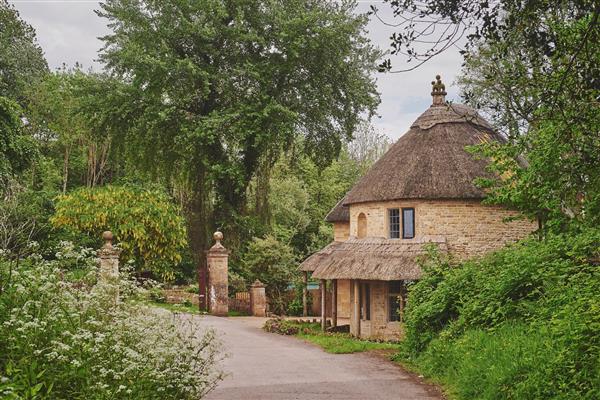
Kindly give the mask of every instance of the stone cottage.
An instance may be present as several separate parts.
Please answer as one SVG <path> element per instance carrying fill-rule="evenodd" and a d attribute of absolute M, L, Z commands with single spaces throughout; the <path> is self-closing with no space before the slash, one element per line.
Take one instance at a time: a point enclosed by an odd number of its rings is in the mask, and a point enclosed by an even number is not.
<path fill-rule="evenodd" d="M 467 106 L 447 103 L 445 88 L 438 75 L 432 89 L 433 104 L 414 122 L 410 128 L 362 178 L 331 211 L 325 219 L 334 225 L 334 241 L 305 260 L 300 266 L 301 270 L 322 282 L 331 281 L 333 295 L 332 306 L 332 321 L 335 326 L 337 317 L 350 318 L 350 333 L 362 337 L 389 339 L 398 338 L 401 334 L 400 325 L 405 299 L 407 283 L 418 279 L 422 273 L 416 259 L 424 253 L 424 245 L 431 243 L 459 260 L 483 254 L 525 237 L 537 227 L 533 221 L 507 218 L 519 215 L 514 211 L 501 207 L 481 204 L 486 193 L 473 182 L 477 177 L 492 177 L 486 169 L 487 160 L 476 158 L 465 150 L 466 146 L 493 140 L 503 140 L 477 112 Z"/>

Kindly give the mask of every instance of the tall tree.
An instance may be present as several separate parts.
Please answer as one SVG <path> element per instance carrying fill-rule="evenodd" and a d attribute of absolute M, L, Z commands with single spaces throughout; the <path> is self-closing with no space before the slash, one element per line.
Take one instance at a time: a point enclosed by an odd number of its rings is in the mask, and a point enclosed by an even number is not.
<path fill-rule="evenodd" d="M 23 129 L 23 124 L 20 118 L 21 112 L 21 108 L 13 101 L 7 98 L 0 96 L 0 195 L 2 195 L 7 186 L 9 180 L 13 179 L 18 174 L 24 171 L 34 161 L 37 151 L 37 146 L 30 136 L 24 134 Z"/>
<path fill-rule="evenodd" d="M 303 135 L 306 151 L 322 166 L 328 164 L 339 152 L 342 141 L 349 138 L 363 115 L 372 115 L 379 100 L 371 73 L 380 54 L 364 35 L 367 16 L 355 14 L 355 1 L 337 3 L 314 0 L 206 0 L 190 2 L 186 0 L 108 0 L 102 4 L 98 14 L 108 20 L 112 33 L 103 38 L 105 45 L 100 57 L 112 72 L 126 81 L 129 86 L 115 92 L 121 95 L 116 118 L 109 117 L 111 121 L 123 122 L 122 126 L 113 128 L 119 140 L 149 169 L 169 178 L 184 177 L 184 184 L 190 191 L 188 208 L 191 216 L 191 242 L 199 256 L 206 247 L 209 229 L 217 224 L 229 231 L 229 239 L 237 233 L 233 228 L 245 211 L 247 186 L 259 167 L 269 168 L 298 135 Z"/>
<path fill-rule="evenodd" d="M 0 96 L 4 96 L 12 99 L 24 106 L 25 102 L 24 93 L 28 86 L 40 79 L 48 70 L 47 64 L 40 47 L 37 43 L 34 29 L 20 18 L 19 13 L 5 0 L 0 0 Z"/>
<path fill-rule="evenodd" d="M 93 115 L 100 112 L 98 101 L 92 101 L 94 94 L 110 79 L 102 74 L 82 71 L 78 64 L 73 68 L 64 67 L 55 72 L 47 74 L 39 83 L 27 91 L 28 103 L 28 118 L 31 130 L 36 132 L 36 136 L 42 143 L 46 155 L 60 164 L 62 179 L 62 193 L 66 192 L 68 187 L 83 185 L 93 187 L 102 183 L 109 169 L 108 160 L 110 149 L 110 137 L 106 137 L 100 127 L 96 126 Z M 91 92 L 92 96 L 87 95 Z"/>

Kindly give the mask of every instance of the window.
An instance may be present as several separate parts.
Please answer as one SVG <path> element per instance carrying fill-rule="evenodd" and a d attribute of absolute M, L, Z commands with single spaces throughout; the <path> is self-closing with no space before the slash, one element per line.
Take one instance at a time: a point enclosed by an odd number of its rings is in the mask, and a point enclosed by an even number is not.
<path fill-rule="evenodd" d="M 366 216 L 364 213 L 360 213 L 358 217 L 357 224 L 357 234 L 358 238 L 362 238 L 366 237 L 367 233 L 367 221 Z"/>
<path fill-rule="evenodd" d="M 415 237 L 415 213 L 414 208 L 402 208 L 402 239 L 410 239 Z"/>
<path fill-rule="evenodd" d="M 367 283 L 362 283 L 360 289 L 360 318 L 363 320 L 370 320 L 370 285 Z"/>
<path fill-rule="evenodd" d="M 392 239 L 396 239 L 400 238 L 400 210 L 396 208 L 394 209 L 389 209 L 389 237 Z"/>
<path fill-rule="evenodd" d="M 395 321 L 402 321 L 404 305 L 405 290 L 403 281 L 390 281 L 388 288 L 388 321 L 392 322 Z"/>

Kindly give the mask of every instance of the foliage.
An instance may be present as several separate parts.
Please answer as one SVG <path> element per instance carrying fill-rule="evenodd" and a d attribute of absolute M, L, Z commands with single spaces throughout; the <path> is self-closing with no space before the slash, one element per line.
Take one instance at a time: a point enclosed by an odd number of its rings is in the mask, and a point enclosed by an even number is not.
<path fill-rule="evenodd" d="M 256 238 L 248 245 L 248 249 L 243 260 L 243 264 L 250 282 L 257 279 L 266 285 L 266 293 L 271 307 L 271 311 L 277 314 L 284 314 L 287 307 L 287 293 L 289 284 L 297 273 L 297 264 L 290 246 L 282 243 L 272 236 L 268 235 L 264 239 Z"/>
<path fill-rule="evenodd" d="M 304 308 L 302 294 L 302 289 L 300 285 L 296 285 L 294 292 L 294 296 L 292 300 L 287 305 L 286 315 L 293 316 L 302 316 Z M 308 303 L 307 306 L 311 306 Z"/>
<path fill-rule="evenodd" d="M 172 279 L 174 264 L 181 261 L 180 251 L 186 244 L 186 232 L 184 222 L 177 209 L 162 191 L 129 186 L 114 186 L 110 185 L 93 189 L 81 188 L 66 195 L 59 196 L 56 203 L 56 212 L 51 221 L 56 227 L 64 227 L 70 230 L 98 238 L 104 230 L 111 230 L 123 251 L 122 258 L 126 260 L 133 258 L 141 268 L 159 273 L 166 279 Z"/>
<path fill-rule="evenodd" d="M 376 350 L 397 350 L 400 345 L 387 342 L 379 342 L 364 340 L 353 337 L 346 333 L 325 332 L 321 331 L 320 324 L 302 322 L 280 318 L 275 318 L 265 322 L 263 329 L 268 332 L 284 335 L 294 335 L 302 339 L 306 340 L 323 348 L 326 352 L 336 354 L 344 354 Z"/>
<path fill-rule="evenodd" d="M 35 143 L 30 136 L 24 134 L 20 107 L 14 102 L 5 97 L 0 97 L 0 195 L 4 193 L 9 179 L 22 172 L 29 166 L 36 157 L 37 153 L 37 148 Z"/>
<path fill-rule="evenodd" d="M 0 395 L 3 399 L 129 399 L 133 398 L 156 399 L 198 399 L 211 389 L 222 376 L 215 364 L 219 358 L 219 347 L 212 331 L 198 333 L 198 329 L 173 320 L 172 316 L 143 306 L 137 306 L 131 301 L 144 294 L 125 274 L 119 282 L 121 301 L 114 303 L 114 289 L 103 283 L 96 284 L 94 258 L 85 253 L 75 254 L 71 248 L 55 261 L 46 261 L 38 255 L 33 255 L 17 263 L 1 258 L 0 263 Z M 71 271 L 74 267 L 68 259 L 77 259 L 76 268 L 86 273 L 77 281 L 66 280 L 64 266 Z"/>
<path fill-rule="evenodd" d="M 248 288 L 245 280 L 243 276 L 231 270 L 228 270 L 228 284 L 230 295 L 234 295 L 234 293 L 241 292 L 246 292 Z M 195 288 L 199 291 L 198 287 Z"/>
<path fill-rule="evenodd" d="M 103 102 L 109 105 L 95 116 L 132 159 L 145 169 L 185 189 L 189 222 L 200 227 L 190 231 L 195 254 L 200 258 L 207 247 L 211 227 L 220 226 L 231 243 L 241 243 L 254 235 L 247 232 L 246 189 L 260 167 L 270 169 L 282 150 L 289 149 L 296 137 L 303 136 L 306 151 L 322 168 L 338 155 L 342 141 L 350 138 L 362 117 L 373 114 L 379 100 L 371 73 L 380 54 L 365 36 L 366 16 L 355 13 L 355 3 L 349 0 L 340 3 L 311 0 L 275 1 L 256 0 L 244 2 L 224 0 L 181 1 L 146 1 L 108 0 L 103 3 L 98 14 L 106 19 L 112 32 L 102 38 L 105 45 L 100 56 L 113 74 L 124 80 L 110 91 L 100 88 L 110 99 Z"/>
<path fill-rule="evenodd" d="M 517 44 L 525 52 L 536 49 L 540 58 L 549 59 L 561 54 L 567 61 L 573 54 L 577 55 L 582 49 L 570 48 L 568 53 L 557 44 L 553 26 L 555 22 L 581 18 L 600 11 L 597 2 L 586 0 L 553 0 L 530 1 L 508 0 L 482 1 L 460 0 L 423 1 L 409 0 L 385 0 L 399 23 L 390 23 L 383 20 L 376 6 L 371 6 L 371 12 L 381 21 L 394 27 L 395 31 L 390 37 L 392 50 L 391 54 L 405 56 L 408 63 L 417 61 L 416 65 L 396 72 L 409 71 L 417 68 L 441 53 L 459 45 L 465 46 L 460 54 L 467 55 L 483 42 L 511 43 L 515 31 L 520 31 L 523 39 Z M 388 71 L 393 67 L 389 58 L 379 66 L 382 71 Z M 593 53 L 587 53 L 588 56 L 594 57 Z M 589 43 L 593 43 L 595 39 L 591 38 Z"/>
<path fill-rule="evenodd" d="M 326 352 L 334 354 L 345 354 L 369 351 L 378 350 L 390 350 L 388 351 L 398 350 L 399 344 L 388 342 L 378 342 L 359 339 L 352 336 L 346 333 L 324 333 L 313 329 L 311 330 L 305 330 L 297 336 L 323 348 Z"/>
<path fill-rule="evenodd" d="M 266 332 L 275 333 L 283 335 L 295 335 L 299 333 L 300 329 L 298 325 L 290 321 L 286 320 L 282 318 L 277 318 L 273 319 L 270 319 L 265 322 L 263 328 Z"/>
<path fill-rule="evenodd" d="M 539 219 L 544 230 L 562 231 L 569 225 L 583 223 L 593 227 L 598 221 L 600 179 L 597 172 L 600 167 L 600 139 L 596 133 L 600 128 L 598 72 L 600 68 L 600 6 L 597 1 L 577 0 L 524 2 L 520 1 L 492 1 L 445 0 L 436 2 L 398 1 L 388 0 L 395 16 L 402 19 L 397 33 L 392 38 L 394 51 L 425 61 L 445 50 L 467 33 L 464 70 L 460 79 L 462 93 L 467 102 L 486 111 L 506 137 L 506 143 L 485 143 L 476 149 L 478 154 L 491 160 L 491 170 L 503 178 L 480 180 L 480 184 L 489 190 L 488 202 L 515 207 L 528 215 Z M 439 40 L 423 41 L 425 35 Z M 426 51 L 419 49 L 424 44 Z"/>
<path fill-rule="evenodd" d="M 166 303 L 166 297 L 164 292 L 161 288 L 157 287 L 155 287 L 148 290 L 148 296 L 149 300 L 155 303 Z"/>
<path fill-rule="evenodd" d="M 73 69 L 66 66 L 52 73 L 46 74 L 40 82 L 27 91 L 28 102 L 27 115 L 29 127 L 44 144 L 43 148 L 45 156 L 56 164 L 52 167 L 61 175 L 61 186 L 63 194 L 69 188 L 85 185 L 91 187 L 101 184 L 105 181 L 109 172 L 120 166 L 117 162 L 108 163 L 111 152 L 110 139 L 94 125 L 93 120 L 85 111 L 89 101 L 87 93 L 99 86 L 103 86 L 108 78 L 104 75 L 90 72 L 84 73 L 77 64 Z"/>
<path fill-rule="evenodd" d="M 580 232 L 574 231 L 567 234 L 551 234 L 543 241 L 530 240 L 490 255 L 482 259 L 469 261 L 457 266 L 435 253 L 424 266 L 425 276 L 411 288 L 406 311 L 406 326 L 405 357 L 429 375 L 440 379 L 464 399 L 486 399 L 509 398 L 529 399 L 546 398 L 597 398 L 600 379 L 600 320 L 598 310 L 600 302 L 600 274 L 596 263 L 600 254 L 600 230 L 589 229 Z"/>
<path fill-rule="evenodd" d="M 52 204 L 49 194 L 42 190 L 35 191 L 22 186 L 15 179 L 10 179 L 7 183 L 0 206 L 0 248 L 5 252 L 7 257 L 17 258 L 26 256 L 35 251 L 45 253 L 55 239 L 59 239 L 54 245 L 60 241 L 60 235 L 55 231 L 52 240 L 48 239 L 52 232 L 52 228 L 48 220 L 52 212 Z"/>
<path fill-rule="evenodd" d="M 310 223 L 309 206 L 309 194 L 301 180 L 294 176 L 288 176 L 284 178 L 279 176 L 275 176 L 271 184 L 269 196 L 269 200 L 273 223 L 273 230 L 274 236 L 285 243 L 290 243 L 295 235 L 305 230 Z"/>
<path fill-rule="evenodd" d="M 19 14 L 13 6 L 9 4 L 7 0 L 0 0 L 0 97 L 7 97 L 24 105 L 24 93 L 28 87 L 36 82 L 46 73 L 48 68 L 41 49 L 37 42 L 34 29 L 20 18 Z"/>
<path fill-rule="evenodd" d="M 479 182 L 490 191 L 490 201 L 510 205 L 540 219 L 547 230 L 561 230 L 571 224 L 585 224 L 592 226 L 597 225 L 600 206 L 600 178 L 597 172 L 600 167 L 600 138 L 595 134 L 600 126 L 599 86 L 590 78 L 600 67 L 600 31 L 598 21 L 600 9 L 566 19 L 548 13 L 548 33 L 552 35 L 552 46 L 557 48 L 549 57 L 541 57 L 538 49 L 522 48 L 528 32 L 517 30 L 511 34 L 509 43 L 495 43 L 481 47 L 479 52 L 468 58 L 463 73 L 462 88 L 470 102 L 485 107 L 497 122 L 505 125 L 508 142 L 503 145 L 491 143 L 478 147 L 479 153 L 494 160 L 490 167 L 504 179 Z M 508 86 L 519 95 L 505 93 Z"/>

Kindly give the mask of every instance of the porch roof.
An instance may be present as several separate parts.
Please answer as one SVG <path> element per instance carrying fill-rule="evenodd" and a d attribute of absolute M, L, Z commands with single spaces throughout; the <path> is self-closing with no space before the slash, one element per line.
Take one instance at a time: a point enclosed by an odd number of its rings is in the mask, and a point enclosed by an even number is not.
<path fill-rule="evenodd" d="M 425 253 L 424 246 L 429 243 L 436 244 L 439 250 L 443 252 L 447 251 L 445 238 L 441 236 L 427 236 L 407 239 L 364 238 L 360 239 L 352 238 L 342 242 L 333 242 L 309 257 L 300 266 L 301 271 L 311 271 L 314 278 L 323 279 L 350 279 L 391 281 L 396 280 L 411 280 L 420 278 L 421 270 L 416 259 Z"/>

